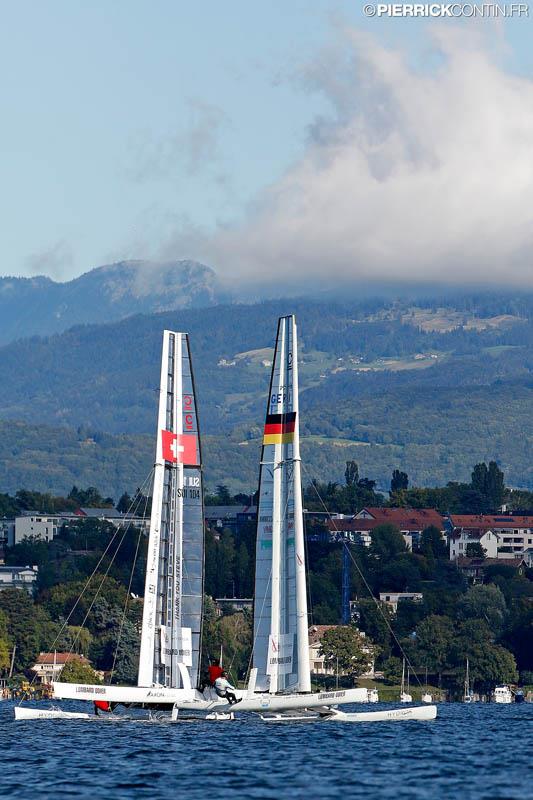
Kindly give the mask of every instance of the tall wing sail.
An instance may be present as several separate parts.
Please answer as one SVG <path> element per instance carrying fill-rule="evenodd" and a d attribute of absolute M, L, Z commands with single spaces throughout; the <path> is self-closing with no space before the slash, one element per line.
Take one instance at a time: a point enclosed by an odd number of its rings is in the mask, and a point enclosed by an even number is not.
<path fill-rule="evenodd" d="M 138 681 L 138 686 L 160 685 L 171 688 L 187 687 L 189 681 L 194 687 L 198 682 L 204 571 L 204 525 L 201 452 L 196 402 L 188 335 L 164 330 L 163 341 L 157 439 L 146 577 Z"/>
<path fill-rule="evenodd" d="M 258 670 L 256 686 L 259 691 L 268 689 L 271 693 L 288 690 L 310 691 L 305 557 L 301 486 L 298 405 L 297 331 L 294 315 L 279 320 L 264 432 L 261 462 L 257 536 L 254 614 L 254 665 Z"/>

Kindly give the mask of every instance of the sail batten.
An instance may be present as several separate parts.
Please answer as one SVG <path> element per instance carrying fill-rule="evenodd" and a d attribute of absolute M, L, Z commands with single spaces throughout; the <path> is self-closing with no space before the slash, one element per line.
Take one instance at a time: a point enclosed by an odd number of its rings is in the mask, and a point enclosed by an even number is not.
<path fill-rule="evenodd" d="M 180 688 L 189 680 L 183 676 L 187 667 L 193 687 L 198 683 L 200 650 L 204 568 L 204 524 L 200 442 L 195 393 L 188 339 L 186 334 L 164 330 L 163 340 L 159 410 L 153 492 L 138 679 L 138 686 L 158 685 L 170 688 Z"/>
<path fill-rule="evenodd" d="M 310 679 L 307 630 L 306 578 L 301 489 L 298 410 L 297 339 L 295 318 L 291 316 L 279 319 L 264 431 L 261 462 L 256 555 L 256 587 L 254 609 L 254 666 L 258 669 L 257 688 L 275 693 L 282 691 L 310 691 Z"/>

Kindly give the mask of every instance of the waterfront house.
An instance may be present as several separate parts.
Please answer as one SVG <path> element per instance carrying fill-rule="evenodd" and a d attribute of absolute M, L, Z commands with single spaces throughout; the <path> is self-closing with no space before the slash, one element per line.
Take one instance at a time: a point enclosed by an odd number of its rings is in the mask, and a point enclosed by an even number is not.
<path fill-rule="evenodd" d="M 314 625 L 309 627 L 309 657 L 311 673 L 315 675 L 326 676 L 333 676 L 337 674 L 335 668 L 326 665 L 324 656 L 321 653 L 321 648 L 322 638 L 325 632 L 331 629 L 345 627 L 336 625 Z M 369 654 L 368 670 L 361 677 L 374 678 L 374 658 L 370 646 L 367 650 Z M 364 633 L 360 632 L 361 637 L 365 637 Z"/>
<path fill-rule="evenodd" d="M 58 678 L 67 663 L 77 660 L 85 665 L 90 666 L 90 662 L 85 656 L 72 653 L 58 652 L 41 652 L 37 658 L 35 664 L 31 667 L 31 671 L 35 673 L 37 682 L 41 684 L 49 684 Z"/>

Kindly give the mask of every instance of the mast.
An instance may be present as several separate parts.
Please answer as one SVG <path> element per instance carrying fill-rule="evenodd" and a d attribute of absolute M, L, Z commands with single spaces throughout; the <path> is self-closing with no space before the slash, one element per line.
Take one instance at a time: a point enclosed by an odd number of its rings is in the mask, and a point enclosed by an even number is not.
<path fill-rule="evenodd" d="M 254 610 L 254 666 L 258 669 L 256 688 L 274 693 L 285 690 L 310 691 L 306 581 L 298 419 L 298 390 L 297 335 L 294 316 L 280 317 L 267 406 L 261 462 L 256 555 L 256 584 Z"/>
<path fill-rule="evenodd" d="M 148 549 L 138 681 L 139 686 L 161 685 L 170 688 L 187 687 L 198 683 L 204 567 L 204 524 L 200 442 L 193 377 L 188 338 L 186 334 L 164 330 L 163 340 L 159 408 L 150 529 Z"/>

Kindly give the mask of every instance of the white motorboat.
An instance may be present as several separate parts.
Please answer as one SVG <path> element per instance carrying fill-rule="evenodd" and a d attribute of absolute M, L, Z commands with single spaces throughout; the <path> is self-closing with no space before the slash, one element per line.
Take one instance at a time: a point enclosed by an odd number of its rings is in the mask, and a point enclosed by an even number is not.
<path fill-rule="evenodd" d="M 495 687 L 493 694 L 493 702 L 500 704 L 509 704 L 514 702 L 513 693 L 508 685 L 499 685 Z"/>

